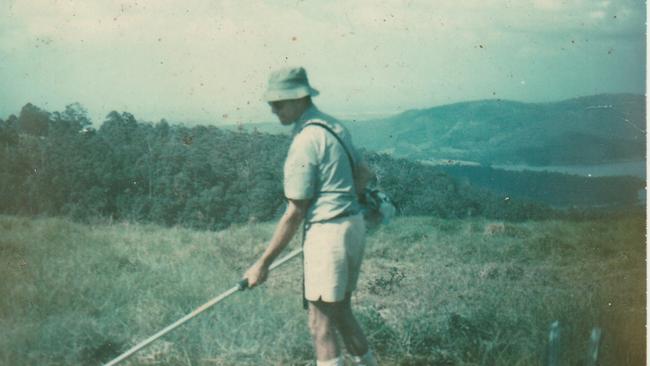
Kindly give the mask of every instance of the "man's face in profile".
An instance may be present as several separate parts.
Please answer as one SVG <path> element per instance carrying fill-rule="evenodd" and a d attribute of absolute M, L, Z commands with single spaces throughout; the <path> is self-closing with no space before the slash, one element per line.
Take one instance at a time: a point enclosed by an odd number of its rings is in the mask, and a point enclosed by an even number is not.
<path fill-rule="evenodd" d="M 288 125 L 296 121 L 300 117 L 304 110 L 304 105 L 301 99 L 293 99 L 291 100 L 285 100 L 279 101 L 269 102 L 273 114 L 275 114 L 283 125 Z"/>

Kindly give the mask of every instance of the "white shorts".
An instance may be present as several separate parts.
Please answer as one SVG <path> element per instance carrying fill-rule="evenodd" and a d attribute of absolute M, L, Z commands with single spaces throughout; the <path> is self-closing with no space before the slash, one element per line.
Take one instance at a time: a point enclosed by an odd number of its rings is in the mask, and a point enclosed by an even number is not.
<path fill-rule="evenodd" d="M 365 224 L 361 213 L 321 223 L 312 223 L 306 233 L 304 244 L 304 266 L 305 298 L 310 301 L 338 302 L 343 300 L 346 294 L 353 291 L 356 287 L 359 274 L 365 246 Z"/>

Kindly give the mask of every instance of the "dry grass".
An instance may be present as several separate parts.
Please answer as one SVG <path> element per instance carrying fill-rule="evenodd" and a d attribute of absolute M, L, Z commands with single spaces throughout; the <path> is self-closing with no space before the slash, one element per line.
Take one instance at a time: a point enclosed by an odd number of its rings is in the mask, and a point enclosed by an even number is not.
<path fill-rule="evenodd" d="M 562 324 L 562 356 L 567 364 L 580 364 L 586 354 L 586 342 L 591 326 L 603 327 L 602 364 L 637 365 L 645 361 L 645 219 L 632 217 L 606 221 L 505 223 L 480 220 L 444 220 L 432 218 L 401 218 L 369 236 L 364 272 L 354 301 L 360 318 L 378 355 L 385 364 L 416 365 L 543 365 L 548 325 L 557 318 Z M 217 233 L 122 223 L 87 226 L 60 219 L 30 219 L 0 216 L 0 333 L 0 365 L 90 365 L 103 363 L 235 284 L 246 267 L 261 251 L 272 232 L 273 224 L 240 225 Z M 135 355 L 127 365 L 307 365 L 313 358 L 300 298 L 300 267 L 298 260 L 276 271 L 264 287 L 237 294 Z"/>

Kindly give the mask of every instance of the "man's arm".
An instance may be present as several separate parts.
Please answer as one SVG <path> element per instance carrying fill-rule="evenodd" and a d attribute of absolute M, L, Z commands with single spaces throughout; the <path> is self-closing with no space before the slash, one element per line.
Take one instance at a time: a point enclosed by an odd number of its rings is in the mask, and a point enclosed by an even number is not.
<path fill-rule="evenodd" d="M 269 244 L 262 256 L 245 272 L 244 278 L 248 280 L 249 287 L 253 287 L 262 283 L 266 280 L 269 271 L 268 269 L 275 259 L 290 241 L 298 230 L 304 218 L 309 205 L 310 200 L 293 200 L 289 199 L 287 208 L 277 225 L 275 231 Z"/>

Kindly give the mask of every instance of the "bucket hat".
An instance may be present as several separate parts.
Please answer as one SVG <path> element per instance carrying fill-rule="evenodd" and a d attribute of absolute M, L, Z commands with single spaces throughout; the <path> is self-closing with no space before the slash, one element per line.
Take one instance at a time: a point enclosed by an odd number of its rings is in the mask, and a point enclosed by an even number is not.
<path fill-rule="evenodd" d="M 307 96 L 315 96 L 319 95 L 319 91 L 310 86 L 305 69 L 302 67 L 290 67 L 277 70 L 271 73 L 268 83 L 267 89 L 264 94 L 264 99 L 269 102 L 284 100 L 297 99 Z"/>

